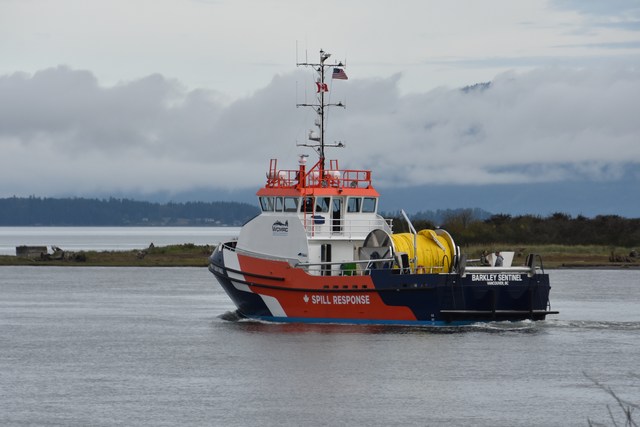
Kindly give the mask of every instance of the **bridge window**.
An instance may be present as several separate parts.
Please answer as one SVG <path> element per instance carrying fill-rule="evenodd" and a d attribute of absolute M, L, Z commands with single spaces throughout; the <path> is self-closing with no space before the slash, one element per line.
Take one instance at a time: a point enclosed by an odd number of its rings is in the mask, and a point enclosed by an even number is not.
<path fill-rule="evenodd" d="M 356 197 L 349 197 L 348 199 L 347 208 L 347 212 L 352 213 L 356 213 L 360 211 L 360 207 L 362 198 Z"/>
<path fill-rule="evenodd" d="M 365 197 L 363 200 L 362 212 L 365 213 L 371 213 L 376 212 L 376 205 L 377 199 L 372 197 Z"/>
<path fill-rule="evenodd" d="M 272 212 L 274 209 L 274 197 L 271 197 L 263 196 L 259 198 L 260 204 L 262 211 L 267 212 Z"/>
<path fill-rule="evenodd" d="M 295 197 L 285 197 L 284 200 L 284 211 L 287 212 L 297 212 L 298 208 L 298 206 L 299 198 Z"/>
<path fill-rule="evenodd" d="M 302 201 L 302 206 L 301 208 L 302 212 L 308 213 L 312 213 L 313 212 L 314 202 L 314 197 L 304 197 Z"/>
<path fill-rule="evenodd" d="M 330 198 L 328 197 L 320 197 L 316 198 L 316 209 L 315 211 L 319 213 L 325 213 L 329 212 L 330 202 Z"/>
<path fill-rule="evenodd" d="M 275 210 L 278 212 L 282 212 L 283 210 L 283 198 L 281 197 L 276 197 L 275 200 Z"/>

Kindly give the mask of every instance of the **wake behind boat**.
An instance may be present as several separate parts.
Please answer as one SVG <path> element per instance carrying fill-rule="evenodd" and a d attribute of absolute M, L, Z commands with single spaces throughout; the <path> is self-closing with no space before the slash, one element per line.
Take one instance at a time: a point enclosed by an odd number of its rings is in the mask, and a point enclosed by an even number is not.
<path fill-rule="evenodd" d="M 257 192 L 261 213 L 242 227 L 238 239 L 220 244 L 209 257 L 209 269 L 235 304 L 239 315 L 253 319 L 286 322 L 450 325 L 497 320 L 544 320 L 546 315 L 559 313 L 550 310 L 549 295 L 550 287 L 548 274 L 544 273 L 541 258 L 533 254 L 528 255 L 524 266 L 512 266 L 509 255 L 500 258 L 502 265 L 490 256 L 488 265 L 470 266 L 449 233 L 442 229 L 415 231 L 404 211 L 411 233 L 393 233 L 393 223 L 378 214 L 379 194 L 373 186 L 371 170 L 342 169 L 336 160 L 325 161 L 325 147 L 342 147 L 341 143 L 329 145 L 325 143 L 325 112 L 328 107 L 344 105 L 325 103 L 327 73 L 331 68 L 333 78 L 347 79 L 342 63 L 327 64 L 330 54 L 321 50 L 319 62 L 297 64 L 312 67 L 319 73 L 316 85 L 317 103 L 300 105 L 314 108 L 317 113 L 316 130 L 310 133 L 308 146 L 316 150 L 319 160 L 307 168 L 307 156 L 302 155 L 296 169 L 280 169 L 276 159 L 271 159 L 265 186 Z"/>

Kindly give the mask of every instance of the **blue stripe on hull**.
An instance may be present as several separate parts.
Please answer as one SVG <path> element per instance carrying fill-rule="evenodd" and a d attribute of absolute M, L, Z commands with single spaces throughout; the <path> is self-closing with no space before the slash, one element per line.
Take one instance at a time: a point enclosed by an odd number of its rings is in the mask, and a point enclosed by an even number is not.
<path fill-rule="evenodd" d="M 387 325 L 410 326 L 467 326 L 478 322 L 464 320 L 448 322 L 439 320 L 437 321 L 430 321 L 388 320 L 360 319 L 320 318 L 286 317 L 260 316 L 244 316 L 249 319 L 277 323 L 296 323 L 319 324 L 340 324 L 363 325 Z"/>

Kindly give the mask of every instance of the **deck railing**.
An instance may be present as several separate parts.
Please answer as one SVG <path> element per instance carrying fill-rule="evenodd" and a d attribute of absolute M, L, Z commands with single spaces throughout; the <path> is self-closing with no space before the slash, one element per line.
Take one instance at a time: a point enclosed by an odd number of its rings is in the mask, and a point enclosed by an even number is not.
<path fill-rule="evenodd" d="M 367 170 L 342 170 L 338 169 L 320 170 L 319 163 L 309 170 L 304 172 L 304 177 L 300 178 L 300 170 L 281 170 L 277 169 L 277 160 L 272 158 L 267 176 L 267 180 L 266 187 L 273 188 L 317 187 L 350 188 L 371 188 L 372 184 L 371 177 L 371 171 Z"/>
<path fill-rule="evenodd" d="M 357 238 L 364 239 L 371 230 L 378 229 L 391 230 L 392 224 L 392 220 L 379 217 L 377 218 L 360 218 L 338 219 L 327 218 L 317 215 L 306 215 L 302 223 L 308 238 L 313 239 L 328 239 Z"/>

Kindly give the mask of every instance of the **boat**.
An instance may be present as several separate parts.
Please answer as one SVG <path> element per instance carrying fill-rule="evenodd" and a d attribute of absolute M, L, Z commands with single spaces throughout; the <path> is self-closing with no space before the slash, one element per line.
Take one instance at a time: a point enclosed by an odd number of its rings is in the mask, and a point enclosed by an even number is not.
<path fill-rule="evenodd" d="M 378 213 L 380 195 L 373 185 L 371 170 L 342 169 L 337 160 L 325 159 L 325 149 L 345 146 L 341 143 L 325 143 L 326 112 L 329 107 L 345 107 L 342 103 L 329 104 L 325 98 L 328 87 L 326 80 L 330 71 L 342 79 L 347 78 L 342 62 L 328 63 L 330 54 L 321 50 L 319 61 L 298 63 L 313 68 L 317 74 L 314 102 L 297 105 L 312 108 L 318 113 L 314 128 L 309 134 L 309 142 L 297 145 L 311 148 L 319 155 L 316 164 L 307 165 L 308 155 L 300 155 L 297 167 L 281 170 L 276 159 L 270 159 L 265 185 L 257 191 L 260 213 L 242 227 L 236 240 L 219 243 L 209 258 L 209 270 L 237 307 L 236 314 L 243 318 L 272 322 L 423 325 L 443 326 L 495 321 L 543 320 L 552 313 L 549 299 L 550 283 L 539 255 L 530 253 L 521 266 L 512 265 L 512 253 L 502 253 L 496 266 L 497 255 L 480 260 L 467 259 L 448 232 L 440 228 L 416 231 L 406 213 L 401 212 L 410 232 L 393 233 L 394 223 Z"/>

